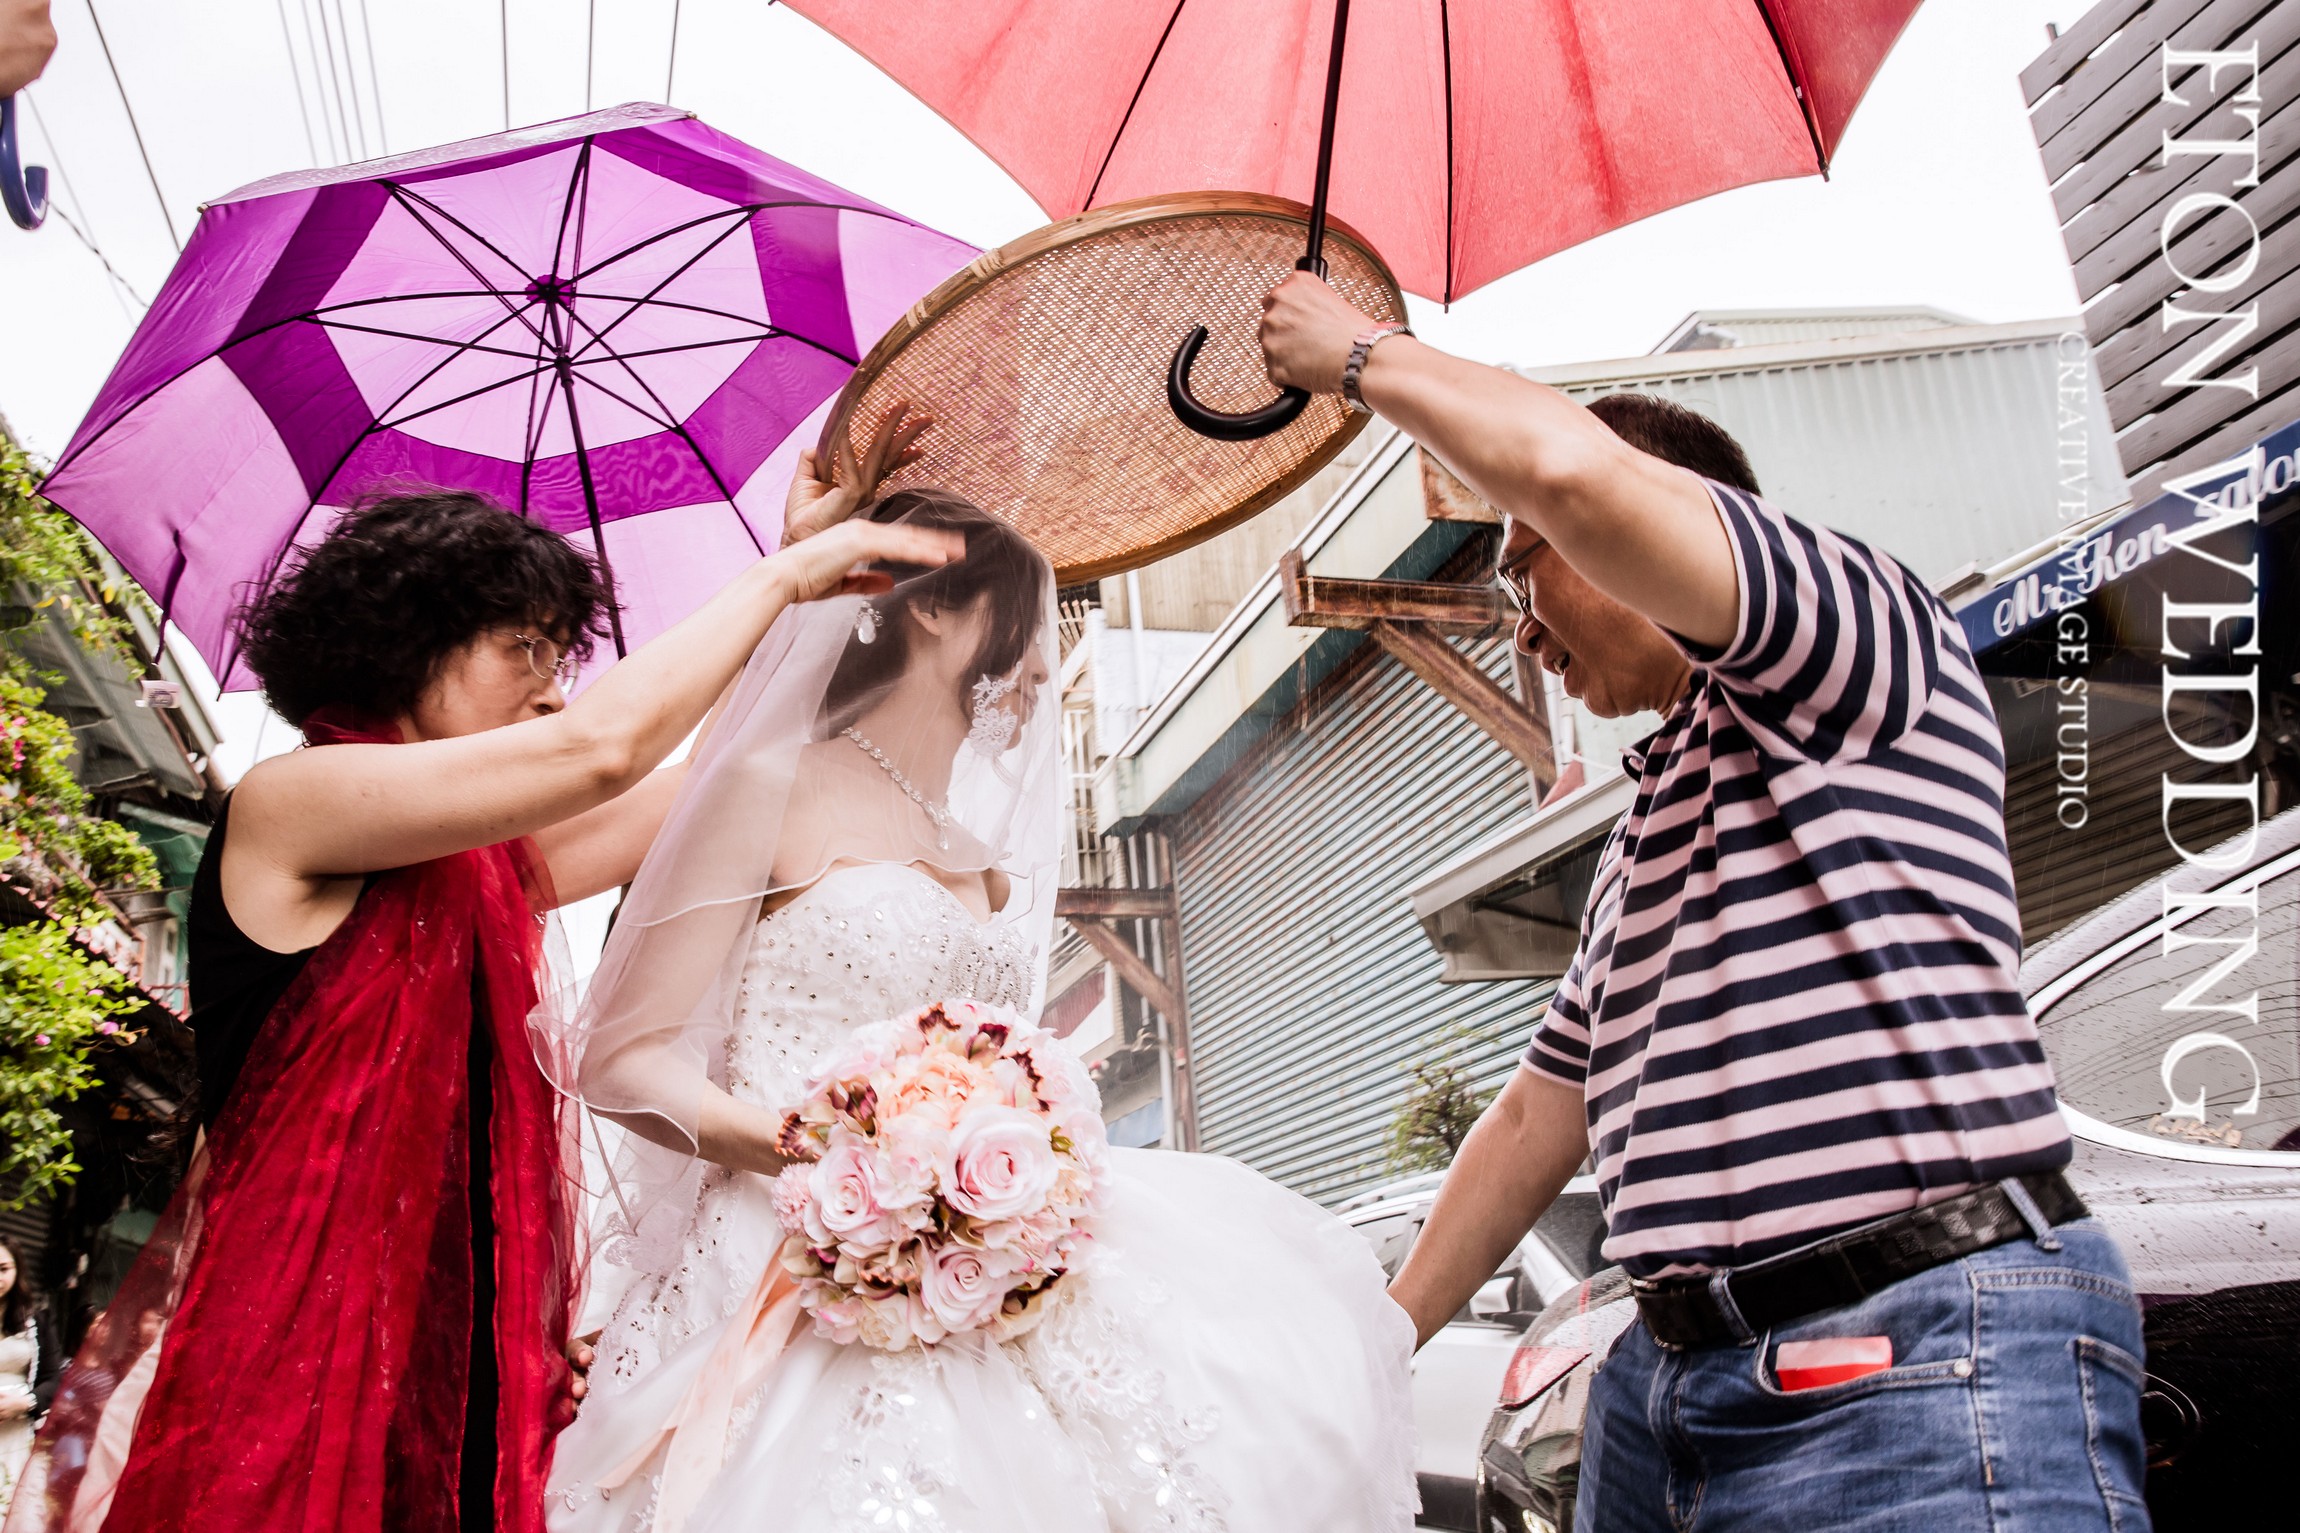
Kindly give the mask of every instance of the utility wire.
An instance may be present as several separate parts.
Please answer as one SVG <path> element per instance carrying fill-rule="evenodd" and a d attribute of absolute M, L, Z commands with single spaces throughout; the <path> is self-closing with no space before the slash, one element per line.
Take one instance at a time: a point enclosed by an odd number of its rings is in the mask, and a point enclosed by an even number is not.
<path fill-rule="evenodd" d="M 502 102 L 504 131 L 509 132 L 511 125 L 510 94 L 510 74 L 508 48 L 508 0 L 499 0 L 500 53 L 502 74 Z"/>
<path fill-rule="evenodd" d="M 342 0 L 335 0 L 335 30 L 341 36 L 344 59 L 344 72 L 349 87 L 353 118 L 358 124 L 362 159 L 371 157 L 366 133 L 367 121 L 361 97 L 357 60 L 353 47 Z"/>
<path fill-rule="evenodd" d="M 358 0 L 362 34 L 366 52 L 371 93 L 378 132 L 379 146 L 385 155 L 391 154 L 370 23 L 367 0 Z"/>
<path fill-rule="evenodd" d="M 349 114 L 345 114 L 345 94 L 340 63 L 338 59 L 334 28 L 329 23 L 328 0 L 316 0 L 322 35 L 325 40 L 330 78 L 336 89 L 338 113 L 346 115 L 345 137 L 347 152 L 362 159 L 366 158 L 364 135 L 364 126 L 357 123 L 355 101 Z"/>
<path fill-rule="evenodd" d="M 339 165 L 349 161 L 353 154 L 341 108 L 340 89 L 336 88 L 322 55 L 321 26 L 313 11 L 314 4 L 324 4 L 324 0 L 298 0 L 303 21 L 306 47 L 321 108 L 320 114 L 328 139 L 331 162 Z"/>
<path fill-rule="evenodd" d="M 105 59 L 126 114 L 155 198 L 158 202 L 172 243 L 180 255 L 183 246 L 151 162 L 131 103 L 108 43 L 94 0 L 86 0 Z"/>
<path fill-rule="evenodd" d="M 663 100 L 668 105 L 672 99 L 680 26 L 682 0 L 673 0 L 673 14 L 670 39 L 670 50 L 666 73 L 666 83 Z"/>
<path fill-rule="evenodd" d="M 309 106 L 303 86 L 301 69 L 296 59 L 292 33 L 288 24 L 284 0 L 274 0 L 293 79 L 302 124 L 311 161 L 316 167 L 320 160 L 316 137 L 313 131 Z"/>
<path fill-rule="evenodd" d="M 27 86 L 23 95 L 46 148 L 46 159 L 54 170 L 66 198 L 78 212 L 78 217 L 60 203 L 51 204 L 70 230 L 100 263 L 118 293 L 123 292 L 141 308 L 148 309 L 149 305 L 103 253 L 94 236 L 92 223 L 69 175 L 53 134 L 47 127 L 36 98 Z"/>
<path fill-rule="evenodd" d="M 585 113 L 589 113 L 593 109 L 595 71 L 596 9 L 596 0 L 587 0 Z"/>

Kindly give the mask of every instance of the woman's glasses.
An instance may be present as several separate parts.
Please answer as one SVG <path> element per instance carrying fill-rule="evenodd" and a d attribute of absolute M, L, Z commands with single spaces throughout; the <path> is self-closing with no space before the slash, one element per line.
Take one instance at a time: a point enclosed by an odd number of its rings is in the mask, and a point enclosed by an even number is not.
<path fill-rule="evenodd" d="M 537 679 L 558 682 L 562 688 L 572 687 L 579 670 L 579 662 L 550 640 L 521 633 L 511 637 L 524 650 L 529 668 Z"/>

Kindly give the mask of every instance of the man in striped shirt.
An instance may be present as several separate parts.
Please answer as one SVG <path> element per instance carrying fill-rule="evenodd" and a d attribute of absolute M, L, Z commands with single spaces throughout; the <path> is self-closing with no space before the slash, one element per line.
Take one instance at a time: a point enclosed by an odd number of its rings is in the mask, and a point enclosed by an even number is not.
<path fill-rule="evenodd" d="M 1295 276 L 1268 300 L 1262 340 L 1275 382 L 1347 395 L 1397 423 L 1506 514 L 1499 578 L 1521 610 L 1516 641 L 1600 716 L 1659 711 L 1664 723 L 1624 758 L 1636 795 L 1602 855 L 1574 959 L 1516 1075 L 1467 1141 L 1393 1293 L 1426 1340 L 1470 1299 L 1585 1159 L 1593 1161 L 1610 1228 L 1604 1251 L 1635 1278 L 1640 1318 L 1599 1368 L 1586 1419 L 1577 1526 L 1598 1533 L 1647 1528 L 2075 1529 L 2143 1527 L 2139 1312 L 2120 1256 L 2059 1173 L 2071 1155 L 2049 1068 L 2018 984 L 2020 931 L 2004 830 L 2002 737 L 1960 628 L 1935 596 L 1887 554 L 1768 507 L 1741 451 L 1713 422 L 1657 399 L 1614 399 L 1587 411 L 1548 389 L 1377 328 L 1315 278 Z"/>

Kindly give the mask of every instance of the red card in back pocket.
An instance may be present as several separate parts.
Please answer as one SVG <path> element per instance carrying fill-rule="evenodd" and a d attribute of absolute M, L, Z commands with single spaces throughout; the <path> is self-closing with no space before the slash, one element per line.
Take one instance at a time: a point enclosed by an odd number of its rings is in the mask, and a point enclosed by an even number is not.
<path fill-rule="evenodd" d="M 1839 1384 L 1890 1368 L 1894 1359 L 1889 1336 L 1862 1337 L 1813 1339 L 1781 1342 L 1776 1350 L 1775 1369 L 1780 1388 L 1787 1393 Z"/>

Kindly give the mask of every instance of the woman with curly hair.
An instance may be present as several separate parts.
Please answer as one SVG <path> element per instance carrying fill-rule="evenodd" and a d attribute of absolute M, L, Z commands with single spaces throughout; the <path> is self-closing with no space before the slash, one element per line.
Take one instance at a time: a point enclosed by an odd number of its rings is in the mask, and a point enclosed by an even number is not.
<path fill-rule="evenodd" d="M 681 771 L 654 769 L 691 733 L 790 604 L 888 585 L 867 563 L 941 564 L 964 548 L 949 532 L 846 519 L 925 426 L 895 409 L 835 490 L 804 459 L 792 492 L 785 549 L 745 569 L 696 613 L 604 673 L 571 703 L 563 688 L 605 624 L 606 596 L 590 559 L 557 535 L 468 493 L 392 494 L 354 509 L 241 613 L 245 655 L 275 709 L 305 732 L 306 748 L 251 768 L 219 816 L 195 881 L 190 921 L 205 1147 L 176 1204 L 65 1382 L 42 1438 L 40 1516 L 12 1515 L 9 1528 L 216 1533 L 437 1533 L 453 1527 L 539 1533 L 551 1440 L 581 1390 L 568 1365 L 574 1250 L 568 1192 L 577 1163 L 526 1028 L 540 988 L 541 911 L 627 883 L 670 803 Z"/>

